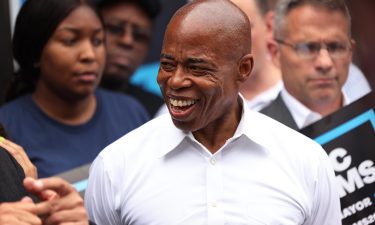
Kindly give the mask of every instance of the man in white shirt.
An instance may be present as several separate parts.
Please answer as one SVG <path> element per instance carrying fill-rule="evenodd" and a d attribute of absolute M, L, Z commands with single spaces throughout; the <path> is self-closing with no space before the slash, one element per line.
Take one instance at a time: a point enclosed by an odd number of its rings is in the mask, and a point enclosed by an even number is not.
<path fill-rule="evenodd" d="M 344 0 L 303 0 L 299 1 L 287 0 L 279 0 L 275 12 L 274 29 L 275 43 L 270 47 L 274 61 L 281 70 L 284 86 L 282 91 L 275 101 L 265 108 L 261 112 L 277 120 L 294 129 L 300 129 L 336 111 L 345 105 L 349 104 L 352 100 L 341 90 L 348 76 L 349 66 L 352 60 L 352 50 L 355 42 L 351 39 L 350 24 L 350 16 Z"/>
<path fill-rule="evenodd" d="M 317 143 L 273 120 L 256 112 L 249 110 L 244 99 L 239 93 L 240 86 L 250 75 L 253 65 L 253 58 L 250 52 L 251 44 L 250 24 L 245 14 L 227 0 L 199 0 L 188 4 L 176 12 L 166 29 L 161 55 L 158 82 L 160 86 L 170 114 L 161 116 L 149 122 L 110 145 L 101 152 L 91 167 L 85 202 L 90 218 L 99 225 L 182 224 L 222 225 L 227 224 L 269 224 L 322 225 L 341 224 L 339 196 L 335 183 L 334 173 L 326 153 Z"/>

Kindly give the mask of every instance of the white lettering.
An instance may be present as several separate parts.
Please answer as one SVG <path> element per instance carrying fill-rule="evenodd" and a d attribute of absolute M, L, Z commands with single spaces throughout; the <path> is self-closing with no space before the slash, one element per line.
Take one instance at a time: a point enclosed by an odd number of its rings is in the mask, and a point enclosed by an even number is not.
<path fill-rule="evenodd" d="M 373 224 L 375 221 L 375 212 L 374 214 L 370 214 L 370 215 L 352 224 L 353 225 L 366 225 Z"/>
<path fill-rule="evenodd" d="M 347 207 L 342 210 L 342 218 L 344 219 L 356 213 L 357 212 L 364 210 L 366 208 L 371 206 L 372 204 L 370 196 L 365 198 Z"/>
<path fill-rule="evenodd" d="M 363 180 L 365 184 L 370 184 L 374 182 L 375 182 L 375 167 L 373 167 L 374 163 L 373 161 L 369 160 L 365 160 L 359 165 L 358 169 L 361 176 L 364 177 Z"/>
<path fill-rule="evenodd" d="M 347 193 L 351 193 L 358 189 L 362 188 L 364 185 L 364 183 L 359 173 L 358 172 L 357 168 L 352 168 L 347 171 L 347 180 L 346 180 L 340 175 L 336 176 L 337 181 L 339 185 L 339 190 L 340 198 L 341 198 L 347 195 Z"/>
<path fill-rule="evenodd" d="M 329 153 L 329 157 L 332 163 L 332 165 L 335 171 L 337 172 L 341 172 L 349 168 L 350 165 L 352 160 L 350 155 L 347 155 L 347 150 L 346 150 L 343 148 L 337 148 L 335 149 Z"/>

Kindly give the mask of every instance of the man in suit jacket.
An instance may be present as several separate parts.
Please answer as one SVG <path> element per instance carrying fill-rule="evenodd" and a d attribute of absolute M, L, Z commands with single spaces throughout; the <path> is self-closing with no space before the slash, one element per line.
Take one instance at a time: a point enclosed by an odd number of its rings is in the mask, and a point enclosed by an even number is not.
<path fill-rule="evenodd" d="M 274 62 L 281 69 L 284 87 L 275 101 L 265 108 L 261 112 L 277 120 L 294 129 L 300 129 L 336 111 L 345 105 L 350 103 L 350 99 L 342 92 L 342 87 L 347 78 L 349 68 L 352 58 L 352 50 L 355 42 L 351 39 L 350 26 L 350 16 L 344 0 L 331 0 L 327 1 L 317 0 L 303 0 L 299 1 L 285 0 L 280 0 L 276 6 L 274 26 L 275 41 L 270 47 Z"/>

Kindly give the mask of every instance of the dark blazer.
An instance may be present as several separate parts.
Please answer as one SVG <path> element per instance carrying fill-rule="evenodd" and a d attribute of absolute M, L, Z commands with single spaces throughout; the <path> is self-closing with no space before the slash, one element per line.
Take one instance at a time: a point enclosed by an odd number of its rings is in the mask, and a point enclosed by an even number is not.
<path fill-rule="evenodd" d="M 260 112 L 278 121 L 291 128 L 298 131 L 298 127 L 292 116 L 292 115 L 286 105 L 281 96 L 281 93 L 279 93 L 278 97 L 269 105 L 261 110 Z"/>

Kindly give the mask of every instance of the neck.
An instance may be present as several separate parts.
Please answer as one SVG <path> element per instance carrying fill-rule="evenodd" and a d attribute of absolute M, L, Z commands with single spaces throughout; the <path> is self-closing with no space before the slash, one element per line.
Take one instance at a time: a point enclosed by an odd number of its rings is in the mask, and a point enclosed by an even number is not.
<path fill-rule="evenodd" d="M 244 97 L 245 99 L 250 100 L 257 96 L 263 92 L 276 85 L 281 79 L 281 74 L 279 70 L 271 61 L 267 61 L 267 65 L 263 66 L 261 70 L 257 73 L 255 73 L 251 74 L 249 78 L 246 81 L 241 87 L 240 92 Z"/>
<path fill-rule="evenodd" d="M 231 108 L 235 108 L 230 113 L 226 113 L 224 117 L 214 121 L 203 129 L 193 132 L 195 139 L 203 145 L 213 154 L 219 150 L 226 142 L 229 138 L 233 137 L 236 130 L 240 121 L 242 113 L 242 101 L 238 96 L 238 101 L 235 102 L 236 106 Z"/>
<path fill-rule="evenodd" d="M 308 108 L 311 108 L 309 109 L 318 113 L 324 117 L 331 114 L 336 111 L 343 107 L 343 98 L 342 93 L 340 96 L 331 101 L 326 101 L 317 103 L 313 105 L 307 105 Z"/>
<path fill-rule="evenodd" d="M 106 75 L 104 74 L 101 81 L 100 86 L 107 89 L 115 91 L 124 91 L 128 90 L 129 86 L 129 84 L 127 80 L 119 79 L 117 79 L 113 76 Z"/>
<path fill-rule="evenodd" d="M 79 125 L 84 123 L 90 120 L 94 114 L 96 110 L 96 98 L 94 94 L 92 94 L 86 97 L 78 98 L 72 100 L 72 98 L 63 98 L 51 92 L 46 93 L 46 92 L 39 89 L 36 89 L 32 96 L 33 101 L 37 104 L 42 111 L 52 118 L 64 124 L 71 125 Z"/>

